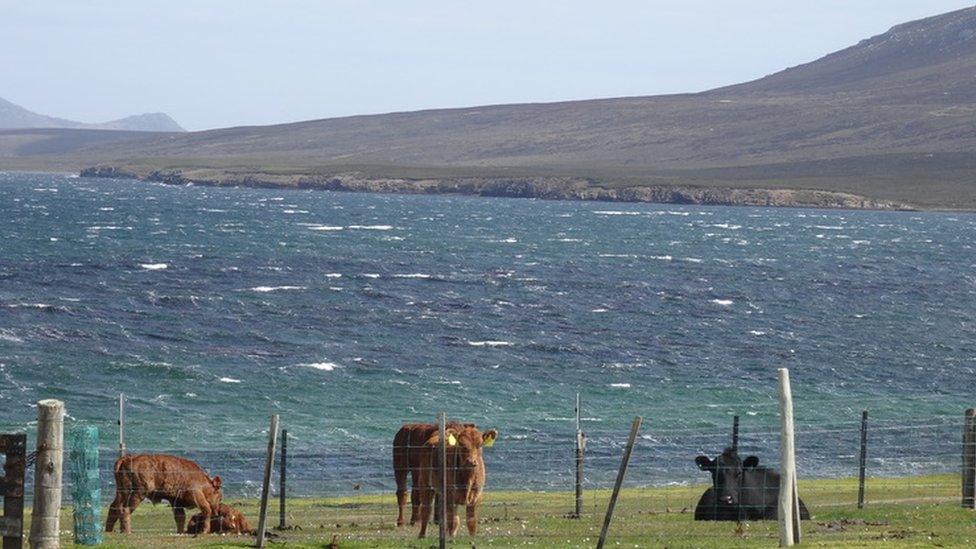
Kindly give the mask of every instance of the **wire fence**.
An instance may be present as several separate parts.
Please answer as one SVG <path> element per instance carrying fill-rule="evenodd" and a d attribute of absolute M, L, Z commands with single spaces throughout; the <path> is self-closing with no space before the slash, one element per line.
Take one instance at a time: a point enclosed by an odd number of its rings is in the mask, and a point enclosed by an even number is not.
<path fill-rule="evenodd" d="M 849 401 L 835 422 L 805 423 L 797 417 L 795 444 L 800 496 L 812 516 L 811 531 L 820 536 L 842 535 L 876 526 L 884 530 L 925 527 L 917 509 L 960 508 L 963 414 L 937 414 L 920 417 L 881 417 L 868 420 L 864 511 L 858 509 L 858 478 L 861 446 L 861 417 Z M 486 479 L 477 518 L 478 537 L 495 540 L 534 540 L 560 546 L 593 546 L 599 532 L 627 440 L 628 423 L 588 422 L 583 412 L 582 430 L 585 434 L 581 514 L 574 518 L 577 466 L 575 417 L 544 426 L 520 424 L 516 415 L 489 423 L 478 418 L 449 415 L 449 420 L 474 421 L 482 431 L 498 429 L 498 441 L 482 450 Z M 371 540 L 403 545 L 418 535 L 418 524 L 396 527 L 397 509 L 393 438 L 402 423 L 436 423 L 435 413 L 380 421 L 369 432 L 386 431 L 387 437 L 360 436 L 348 430 L 331 443 L 309 444 L 296 437 L 287 438 L 287 489 L 283 517 L 280 513 L 281 462 L 279 453 L 273 469 L 268 523 L 274 535 L 284 540 Z M 712 460 L 733 444 L 733 420 L 728 416 L 727 427 L 701 426 L 664 427 L 648 416 L 639 432 L 611 528 L 611 537 L 644 546 L 748 537 L 776 539 L 776 521 L 744 525 L 695 522 L 696 505 L 713 482 L 710 472 L 701 470 L 695 459 L 702 454 Z M 196 461 L 209 475 L 222 477 L 223 502 L 241 511 L 253 527 L 257 522 L 266 454 L 263 444 L 248 450 L 206 450 L 183 448 L 128 448 L 128 453 L 172 454 Z M 737 449 L 739 457 L 755 456 L 760 466 L 778 469 L 780 432 L 774 414 L 738 417 Z M 132 515 L 133 541 L 174 534 L 176 527 L 168 505 L 143 505 Z M 116 490 L 113 467 L 119 448 L 102 443 L 99 460 L 103 520 Z M 130 434 L 153 420 L 129 416 L 125 427 Z M 117 429 L 114 419 L 98 425 L 104 440 Z M 438 463 L 435 453 L 418 458 L 429 471 Z M 418 453 L 435 451 L 426 441 L 405 448 Z M 458 473 L 459 492 L 467 489 L 469 475 Z M 466 535 L 464 508 L 460 507 L 460 535 Z M 28 471 L 26 500 L 31 501 L 32 471 Z M 448 463 L 463 462 L 467 458 L 456 450 Z M 83 422 L 68 422 L 67 431 L 80 427 Z M 63 505 L 67 514 L 72 502 L 66 495 Z M 65 495 L 74 488 L 66 475 Z M 888 513 L 878 519 L 879 508 Z"/>

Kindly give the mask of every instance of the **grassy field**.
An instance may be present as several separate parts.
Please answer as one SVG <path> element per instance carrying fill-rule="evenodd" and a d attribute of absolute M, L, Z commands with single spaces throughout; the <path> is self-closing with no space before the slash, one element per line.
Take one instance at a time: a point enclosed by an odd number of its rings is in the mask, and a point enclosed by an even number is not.
<path fill-rule="evenodd" d="M 800 481 L 801 495 L 814 517 L 803 524 L 804 545 L 824 547 L 959 547 L 976 545 L 976 513 L 960 508 L 958 479 L 952 475 L 895 479 L 869 479 L 866 509 L 856 509 L 856 482 L 848 479 Z M 618 501 L 608 547 L 775 547 L 779 541 L 776 522 L 731 523 L 705 523 L 692 521 L 693 507 L 704 486 L 626 489 Z M 594 490 L 586 492 L 583 517 L 576 521 L 565 516 L 574 507 L 571 493 L 488 492 L 481 513 L 478 535 L 472 539 L 463 532 L 451 545 L 457 547 L 594 547 L 598 537 L 610 491 Z M 364 548 L 425 547 L 436 546 L 436 526 L 427 540 L 416 540 L 416 528 L 394 528 L 395 504 L 392 494 L 329 498 L 295 499 L 288 502 L 288 531 L 275 531 L 271 544 L 292 547 L 329 547 L 334 540 L 338 547 Z M 133 516 L 134 533 L 128 536 L 106 533 L 104 547 L 245 547 L 253 544 L 253 538 L 242 536 L 177 536 L 168 506 L 145 503 Z M 225 501 L 243 510 L 256 527 L 257 503 L 229 498 Z M 62 524 L 65 545 L 71 545 L 71 510 L 65 510 Z M 277 502 L 270 512 L 269 524 L 278 525 Z"/>

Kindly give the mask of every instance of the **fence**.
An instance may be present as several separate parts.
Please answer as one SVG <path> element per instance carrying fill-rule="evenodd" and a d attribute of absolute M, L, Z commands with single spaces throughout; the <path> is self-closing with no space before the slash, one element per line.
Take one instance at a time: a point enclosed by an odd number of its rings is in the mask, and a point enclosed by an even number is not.
<path fill-rule="evenodd" d="M 827 543 L 882 536 L 953 536 L 951 522 L 963 512 L 960 467 L 974 447 L 971 427 L 964 442 L 964 412 L 921 415 L 872 413 L 864 434 L 864 418 L 857 405 L 871 402 L 825 401 L 837 410 L 836 421 L 807 423 L 801 410 L 796 414 L 795 439 L 799 494 L 814 518 L 804 524 L 804 536 Z M 448 419 L 475 421 L 481 429 L 498 428 L 498 442 L 483 450 L 488 482 L 478 516 L 478 536 L 499 545 L 529 542 L 546 546 L 589 547 L 596 545 L 628 438 L 629 421 L 611 424 L 587 420 L 586 406 L 597 407 L 584 397 L 580 417 L 584 439 L 582 492 L 577 504 L 578 431 L 572 408 L 563 421 L 553 421 L 543 427 L 522 423 L 517 413 L 489 418 L 448 410 Z M 736 443 L 740 456 L 757 456 L 761 465 L 778 468 L 780 428 L 775 410 L 737 414 L 735 408 L 723 404 L 714 425 L 671 427 L 649 415 L 639 430 L 609 530 L 609 541 L 641 546 L 722 545 L 730 539 L 777 543 L 777 522 L 695 522 L 696 505 L 712 479 L 694 463 L 698 454 L 714 458 Z M 281 438 L 275 466 L 270 469 L 268 531 L 284 541 L 364 540 L 398 546 L 408 544 L 417 536 L 417 526 L 397 528 L 392 438 L 402 422 L 437 423 L 436 411 L 399 418 L 378 416 L 369 431 L 385 433 L 383 437 L 361 435 L 351 430 L 331 443 L 310 445 L 292 434 Z M 130 447 L 129 452 L 173 453 L 194 460 L 211 474 L 223 477 L 224 502 L 241 510 L 256 527 L 267 453 L 262 444 L 242 451 Z M 145 504 L 133 514 L 131 543 L 142 546 L 176 531 L 170 508 Z M 100 459 L 103 506 L 107 506 L 115 491 L 111 470 L 119 448 L 103 442 Z M 287 451 L 287 494 L 282 515 L 276 503 L 282 483 L 281 453 Z M 129 433 L 154 420 L 131 415 L 125 421 Z M 98 424 L 104 439 L 115 430 L 115 418 Z M 858 481 L 862 460 L 862 437 L 866 442 L 863 493 Z M 27 501 L 32 502 L 32 477 L 29 471 Z M 268 435 L 267 424 L 254 426 Z M 358 410 L 361 416 L 370 417 L 370 410 Z M 288 429 L 288 418 L 284 415 L 281 427 Z M 466 536 L 463 518 L 460 536 Z"/>

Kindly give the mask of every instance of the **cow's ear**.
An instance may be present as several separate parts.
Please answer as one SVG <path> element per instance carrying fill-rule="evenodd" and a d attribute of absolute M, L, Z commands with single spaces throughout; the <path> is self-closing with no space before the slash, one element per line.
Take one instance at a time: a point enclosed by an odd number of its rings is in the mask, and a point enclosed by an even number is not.
<path fill-rule="evenodd" d="M 758 467 L 759 463 L 758 457 L 754 456 L 748 456 L 743 462 L 743 468 L 754 468 Z"/>
<path fill-rule="evenodd" d="M 699 468 L 704 471 L 714 471 L 715 465 L 714 461 L 706 456 L 702 455 L 696 458 L 695 461 Z"/>
<path fill-rule="evenodd" d="M 220 476 L 215 476 L 211 481 L 212 486 L 215 490 L 219 490 L 221 488 L 222 484 L 222 480 Z"/>
<path fill-rule="evenodd" d="M 492 447 L 498 435 L 497 430 L 491 429 L 483 434 L 483 447 Z"/>

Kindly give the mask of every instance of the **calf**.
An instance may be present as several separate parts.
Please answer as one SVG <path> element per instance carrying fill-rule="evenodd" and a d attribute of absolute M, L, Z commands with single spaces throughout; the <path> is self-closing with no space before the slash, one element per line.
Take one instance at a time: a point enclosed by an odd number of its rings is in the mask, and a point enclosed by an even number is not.
<path fill-rule="evenodd" d="M 441 504 L 445 506 L 446 518 L 445 526 L 450 536 L 455 536 L 460 528 L 456 505 L 465 505 L 467 529 L 470 535 L 475 535 L 477 528 L 477 508 L 481 501 L 486 478 L 486 473 L 483 458 L 483 447 L 492 445 L 497 437 L 497 431 L 492 429 L 482 434 L 476 427 L 466 425 L 446 429 L 446 494 L 441 493 L 442 480 L 440 454 L 440 435 L 436 432 L 430 436 L 421 449 L 420 464 L 420 538 L 425 538 L 435 492 L 440 498 Z"/>
<path fill-rule="evenodd" d="M 210 517 L 216 513 L 221 501 L 221 480 L 219 476 L 212 479 L 195 462 L 175 456 L 142 454 L 124 456 L 115 461 L 114 470 L 116 485 L 116 495 L 109 509 L 105 530 L 111 532 L 116 521 L 120 521 L 122 533 L 131 533 L 131 514 L 145 498 L 156 504 L 165 499 L 172 506 L 178 534 L 184 533 L 187 508 L 198 508 L 205 519 L 200 533 L 208 533 L 210 528 Z"/>
<path fill-rule="evenodd" d="M 255 531 L 248 522 L 245 516 L 241 512 L 234 508 L 225 504 L 221 503 L 218 507 L 215 514 L 210 517 L 210 525 L 209 532 L 214 533 L 245 534 L 253 535 Z M 191 517 L 187 530 L 187 534 L 197 534 L 204 533 L 203 528 L 205 521 L 203 513 L 197 513 Z"/>
<path fill-rule="evenodd" d="M 758 458 L 752 455 L 741 461 L 735 449 L 729 448 L 713 461 L 705 456 L 698 456 L 695 461 L 700 469 L 711 473 L 713 484 L 701 497 L 695 509 L 694 520 L 736 521 L 757 520 L 777 520 L 780 474 L 775 470 L 758 466 Z M 807 521 L 810 517 L 804 503 L 799 500 L 800 518 Z"/>

